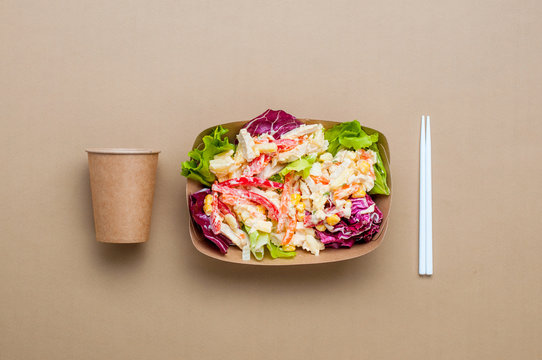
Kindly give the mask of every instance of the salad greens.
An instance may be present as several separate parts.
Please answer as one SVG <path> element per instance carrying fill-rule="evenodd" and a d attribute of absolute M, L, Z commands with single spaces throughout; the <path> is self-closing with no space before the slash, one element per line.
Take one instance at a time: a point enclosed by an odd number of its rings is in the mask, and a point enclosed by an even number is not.
<path fill-rule="evenodd" d="M 216 177 L 209 169 L 209 163 L 215 155 L 226 151 L 235 149 L 235 145 L 229 143 L 229 139 L 223 136 L 229 131 L 221 126 L 218 126 L 212 130 L 211 134 L 203 137 L 204 146 L 202 150 L 194 149 L 188 153 L 190 160 L 182 163 L 182 169 L 181 174 L 186 177 L 198 181 L 207 186 L 210 186 L 215 181 Z"/>
<path fill-rule="evenodd" d="M 280 257 L 284 258 L 295 257 L 296 253 L 295 251 L 285 251 L 271 242 L 269 234 L 256 230 L 252 230 L 249 226 L 244 225 L 245 232 L 249 235 L 250 245 L 250 250 L 254 256 L 258 260 L 262 260 L 264 256 L 264 246 L 266 246 L 272 258 Z"/>
<path fill-rule="evenodd" d="M 371 194 L 380 194 L 389 195 L 390 191 L 386 179 L 387 175 L 377 146 L 378 138 L 378 133 L 368 134 L 364 131 L 358 121 L 352 121 L 339 124 L 325 131 L 325 139 L 329 141 L 328 152 L 334 155 L 343 148 L 358 150 L 363 149 L 370 149 L 376 152 L 377 156 L 377 162 L 374 166 L 376 176 L 374 186 L 369 192 Z"/>
<path fill-rule="evenodd" d="M 244 125 L 235 142 L 231 143 L 226 135 L 229 131 L 221 126 L 213 128 L 198 147 L 189 152 L 189 160 L 182 163 L 182 176 L 201 182 L 206 188 L 189 195 L 189 209 L 195 226 L 200 227 L 204 237 L 216 245 L 222 254 L 226 254 L 230 246 L 234 245 L 242 250 L 242 260 L 263 260 L 266 247 L 271 258 L 291 258 L 296 256 L 296 247 L 317 255 L 326 248 L 352 247 L 354 243 L 371 241 L 382 226 L 383 215 L 369 194 L 391 194 L 387 182 L 387 174 L 380 152 L 378 132 L 367 133 L 357 120 L 338 124 L 326 130 L 322 124 L 308 125 L 282 110 L 268 110 Z"/>
<path fill-rule="evenodd" d="M 272 258 L 289 258 L 297 256 L 295 251 L 285 251 L 283 250 L 279 247 L 274 244 L 271 241 L 267 243 L 267 247 Z"/>
<path fill-rule="evenodd" d="M 289 164 L 278 173 L 283 177 L 287 174 L 292 171 L 301 172 L 304 179 L 308 177 L 310 173 L 310 170 L 316 159 L 316 155 L 306 155 L 297 160 L 294 161 Z"/>
<path fill-rule="evenodd" d="M 390 190 L 387 184 L 387 174 L 379 151 L 376 143 L 374 143 L 368 148 L 374 151 L 377 155 L 377 161 L 374 165 L 375 174 L 375 178 L 374 187 L 368 192 L 371 194 L 381 194 L 388 195 L 390 194 Z"/>
<path fill-rule="evenodd" d="M 221 253 L 223 254 L 227 253 L 228 248 L 233 242 L 226 236 L 222 234 L 215 234 L 212 230 L 210 219 L 205 213 L 203 209 L 204 207 L 204 200 L 206 196 L 211 194 L 211 190 L 208 188 L 203 188 L 203 189 L 190 195 L 189 210 L 194 221 L 201 229 L 205 237 L 216 245 Z"/>
<path fill-rule="evenodd" d="M 362 129 L 360 123 L 356 120 L 339 124 L 325 131 L 325 138 L 329 143 L 328 152 L 335 156 L 341 148 L 350 148 L 355 150 L 359 150 L 363 148 L 367 148 L 378 141 L 378 133 L 376 133 L 369 135 Z"/>
<path fill-rule="evenodd" d="M 268 180 L 281 183 L 284 183 L 284 176 L 283 176 L 279 173 L 277 173 L 268 178 Z"/>
<path fill-rule="evenodd" d="M 380 224 L 383 219 L 383 215 L 369 195 L 362 198 L 355 198 L 351 199 L 352 204 L 351 211 L 351 216 L 348 218 L 342 218 L 339 223 L 335 224 L 332 231 L 327 230 L 323 231 L 317 231 L 319 239 L 328 247 L 338 248 L 341 247 L 351 247 L 355 242 L 359 241 L 366 242 L 371 240 L 373 236 L 380 228 Z M 367 212 L 372 207 L 374 212 Z"/>
<path fill-rule="evenodd" d="M 264 246 L 269 243 L 269 234 L 255 230 L 253 230 L 249 227 L 245 225 L 244 227 L 245 231 L 249 236 L 250 244 L 250 249 L 252 253 L 257 260 L 262 260 L 264 255 Z"/>

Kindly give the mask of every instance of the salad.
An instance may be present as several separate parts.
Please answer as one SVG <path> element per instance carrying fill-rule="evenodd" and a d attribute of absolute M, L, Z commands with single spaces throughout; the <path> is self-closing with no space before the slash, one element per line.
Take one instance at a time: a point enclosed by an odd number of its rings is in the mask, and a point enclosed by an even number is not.
<path fill-rule="evenodd" d="M 190 159 L 182 164 L 182 175 L 199 182 L 206 187 L 190 195 L 189 208 L 192 218 L 208 239 L 225 255 L 231 245 L 241 248 L 243 260 L 262 259 L 267 251 L 272 258 L 293 258 L 298 250 L 309 252 L 316 256 L 327 248 L 350 248 L 357 242 L 369 242 L 378 231 L 384 217 L 370 196 L 376 194 L 389 195 L 385 169 L 377 146 L 378 134 L 366 134 L 358 121 L 341 123 L 326 130 L 321 124 L 305 124 L 283 110 L 269 110 L 243 125 L 232 144 L 226 136 L 228 131 L 219 125 L 202 139 L 204 145 L 189 152 Z"/>

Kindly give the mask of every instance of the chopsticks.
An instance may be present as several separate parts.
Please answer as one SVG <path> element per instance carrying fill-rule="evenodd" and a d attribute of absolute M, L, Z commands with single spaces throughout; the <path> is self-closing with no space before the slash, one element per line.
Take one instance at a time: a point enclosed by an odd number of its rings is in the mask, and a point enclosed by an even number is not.
<path fill-rule="evenodd" d="M 433 275 L 432 232 L 432 190 L 431 167 L 431 141 L 430 116 L 422 116 L 421 121 L 420 144 L 420 183 L 419 226 L 419 275 Z"/>

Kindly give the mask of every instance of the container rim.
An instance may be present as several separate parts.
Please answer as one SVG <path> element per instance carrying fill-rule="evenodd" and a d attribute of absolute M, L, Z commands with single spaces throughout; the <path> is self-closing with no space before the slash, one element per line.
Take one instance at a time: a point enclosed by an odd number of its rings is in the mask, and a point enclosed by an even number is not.
<path fill-rule="evenodd" d="M 160 150 L 151 149 L 145 148 L 88 148 L 84 150 L 88 153 L 99 154 L 107 154 L 130 155 L 138 155 L 153 154 L 157 154 L 161 152 Z"/>

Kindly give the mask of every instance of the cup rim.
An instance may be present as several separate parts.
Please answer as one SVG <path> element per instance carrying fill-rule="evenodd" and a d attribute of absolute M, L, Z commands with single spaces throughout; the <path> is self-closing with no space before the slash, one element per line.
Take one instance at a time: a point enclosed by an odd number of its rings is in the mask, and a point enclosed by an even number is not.
<path fill-rule="evenodd" d="M 151 154 L 157 154 L 161 152 L 160 150 L 151 149 L 147 148 L 88 148 L 84 150 L 88 153 L 99 154 L 107 154 L 130 155 L 137 155 L 142 154 L 140 155 Z"/>

